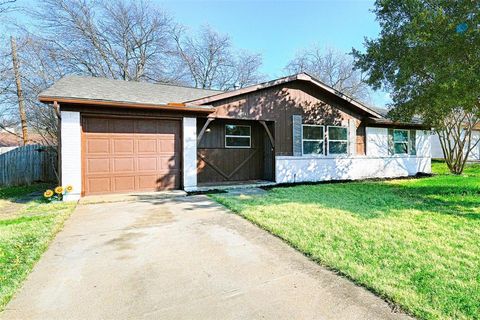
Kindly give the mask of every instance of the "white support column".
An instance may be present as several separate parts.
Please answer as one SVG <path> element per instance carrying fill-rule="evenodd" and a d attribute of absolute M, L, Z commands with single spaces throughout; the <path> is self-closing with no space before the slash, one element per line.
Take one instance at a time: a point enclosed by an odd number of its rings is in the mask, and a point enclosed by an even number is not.
<path fill-rule="evenodd" d="M 61 174 L 62 172 L 61 181 L 63 186 L 69 185 L 73 186 L 73 191 L 65 195 L 64 200 L 67 201 L 75 201 L 80 198 L 82 189 L 81 158 L 81 131 L 80 112 L 61 111 Z"/>
<path fill-rule="evenodd" d="M 196 118 L 190 118 L 184 117 L 183 120 L 183 185 L 185 191 L 195 191 L 197 187 L 197 143 L 196 122 Z"/>

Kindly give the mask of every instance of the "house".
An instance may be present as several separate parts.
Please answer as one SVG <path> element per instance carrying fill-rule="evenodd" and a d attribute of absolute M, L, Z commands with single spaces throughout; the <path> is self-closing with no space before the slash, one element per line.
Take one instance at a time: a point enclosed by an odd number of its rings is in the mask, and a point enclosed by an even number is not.
<path fill-rule="evenodd" d="M 70 200 L 84 195 L 176 189 L 193 191 L 200 187 L 254 181 L 269 181 L 279 183 L 294 183 L 312 181 L 397 177 L 414 175 L 420 172 L 427 173 L 431 172 L 430 131 L 419 123 L 397 123 L 391 121 L 378 112 L 337 91 L 305 73 L 301 73 L 233 91 L 224 92 L 169 85 L 121 81 L 98 78 L 73 76 L 64 78 L 39 95 L 39 100 L 56 108 L 61 116 L 61 169 L 62 183 L 75 186 Z"/>
<path fill-rule="evenodd" d="M 472 135 L 472 146 L 476 144 L 470 152 L 468 156 L 468 161 L 480 161 L 480 142 L 478 142 L 480 139 L 480 125 L 477 129 L 473 130 Z M 431 154 L 432 158 L 437 159 L 444 159 L 444 154 L 441 146 L 440 141 L 438 134 L 433 134 L 431 140 Z"/>

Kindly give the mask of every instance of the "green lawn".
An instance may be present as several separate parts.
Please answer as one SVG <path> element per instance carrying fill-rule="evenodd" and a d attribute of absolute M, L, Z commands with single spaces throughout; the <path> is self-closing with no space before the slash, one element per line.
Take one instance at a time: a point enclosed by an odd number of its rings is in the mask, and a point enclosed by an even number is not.
<path fill-rule="evenodd" d="M 62 227 L 65 220 L 75 208 L 75 203 L 45 203 L 40 196 L 35 199 L 30 199 L 24 204 L 15 203 L 34 191 L 43 191 L 46 185 L 39 184 L 27 187 L 0 188 L 0 211 L 6 211 L 13 208 L 13 213 L 6 216 L 0 215 L 0 311 L 2 310 L 22 283 L 42 254 L 46 249 L 50 241 Z"/>
<path fill-rule="evenodd" d="M 319 263 L 335 270 L 420 318 L 429 319 L 465 319 L 480 318 L 480 165 L 469 165 L 461 177 L 448 174 L 443 163 L 433 162 L 433 170 L 437 175 L 429 178 L 291 186 L 275 188 L 260 196 L 230 196 L 226 194 L 211 195 L 214 199 L 284 240 Z"/>

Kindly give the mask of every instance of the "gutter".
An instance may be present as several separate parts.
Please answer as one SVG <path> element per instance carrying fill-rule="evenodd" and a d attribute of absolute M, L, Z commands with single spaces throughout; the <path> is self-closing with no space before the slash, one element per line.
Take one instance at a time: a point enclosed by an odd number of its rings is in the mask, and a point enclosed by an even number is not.
<path fill-rule="evenodd" d="M 204 105 L 202 106 L 190 104 L 176 103 L 158 104 L 138 103 L 118 101 L 108 100 L 87 99 L 77 98 L 58 97 L 48 96 L 39 96 L 38 100 L 43 103 L 63 103 L 83 105 L 97 105 L 107 107 L 132 108 L 177 111 L 187 112 L 204 113 L 209 114 L 215 111 L 215 107 L 208 105 Z"/>
<path fill-rule="evenodd" d="M 384 119 L 372 118 L 368 118 L 364 120 L 367 125 L 381 126 L 385 126 L 397 128 L 405 128 L 405 127 L 422 129 L 425 130 L 431 130 L 431 127 L 422 123 L 418 123 L 406 122 L 395 121 L 388 119 L 382 118 Z"/>

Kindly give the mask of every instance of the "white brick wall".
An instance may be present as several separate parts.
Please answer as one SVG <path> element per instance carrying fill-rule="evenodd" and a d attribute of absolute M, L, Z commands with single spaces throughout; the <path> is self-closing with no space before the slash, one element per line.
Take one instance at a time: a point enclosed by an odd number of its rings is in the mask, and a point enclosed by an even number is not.
<path fill-rule="evenodd" d="M 366 156 L 372 156 L 377 157 L 388 156 L 388 129 L 386 128 L 366 127 Z"/>
<path fill-rule="evenodd" d="M 352 156 L 322 157 L 302 156 L 298 157 L 292 156 L 282 156 L 276 157 L 276 183 L 283 183 L 308 182 L 335 180 L 353 180 L 371 178 L 390 178 L 415 175 L 419 172 L 426 173 L 431 173 L 430 142 L 430 131 L 416 130 L 416 143 L 417 155 L 398 155 L 390 156 L 388 153 L 388 128 L 380 128 L 366 127 L 367 156 Z"/>
<path fill-rule="evenodd" d="M 354 180 L 372 178 L 391 178 L 415 175 L 419 172 L 427 173 L 431 173 L 431 161 L 430 157 L 417 157 L 413 156 L 395 157 L 369 157 L 365 156 L 326 158 L 310 157 L 293 157 L 281 156 L 276 158 L 276 183 L 286 183 L 309 182 L 335 180 Z"/>
<path fill-rule="evenodd" d="M 75 201 L 80 198 L 82 185 L 81 164 L 81 133 L 80 112 L 61 111 L 61 170 L 62 174 L 61 179 L 63 186 L 69 185 L 73 185 L 73 192 L 66 195 L 64 199 L 67 201 Z"/>
<path fill-rule="evenodd" d="M 183 120 L 183 183 L 185 191 L 195 191 L 197 187 L 197 141 L 196 122 L 196 118 L 190 118 L 184 117 Z"/>

